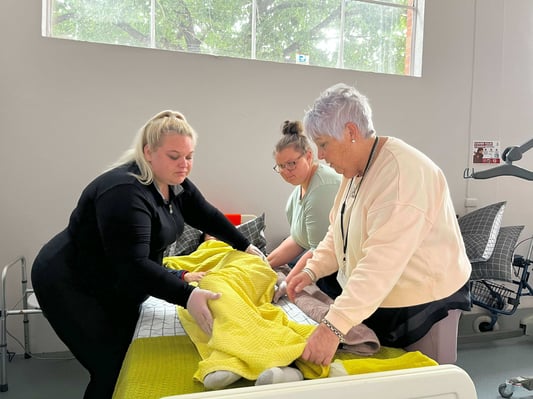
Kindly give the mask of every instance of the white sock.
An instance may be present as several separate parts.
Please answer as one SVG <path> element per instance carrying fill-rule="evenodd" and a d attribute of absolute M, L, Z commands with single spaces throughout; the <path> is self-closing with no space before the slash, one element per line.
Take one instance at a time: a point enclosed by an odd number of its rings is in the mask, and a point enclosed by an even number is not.
<path fill-rule="evenodd" d="M 269 369 L 268 369 L 261 373 L 255 383 L 255 385 L 262 385 L 296 381 L 300 381 L 304 379 L 302 373 L 297 368 L 289 367 L 274 367 Z"/>
<path fill-rule="evenodd" d="M 209 390 L 216 390 L 224 388 L 229 385 L 235 382 L 241 378 L 241 376 L 233 372 L 224 370 L 219 370 L 221 371 L 217 371 L 207 374 L 204 378 L 203 384 L 205 388 Z"/>
<path fill-rule="evenodd" d="M 328 377 L 336 377 L 349 375 L 341 362 L 334 361 L 336 362 L 331 363 Z"/>

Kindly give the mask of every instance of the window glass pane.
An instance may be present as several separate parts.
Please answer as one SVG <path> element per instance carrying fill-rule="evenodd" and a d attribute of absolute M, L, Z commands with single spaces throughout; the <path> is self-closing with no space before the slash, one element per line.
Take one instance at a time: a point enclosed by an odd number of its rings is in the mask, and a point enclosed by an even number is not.
<path fill-rule="evenodd" d="M 162 48 L 217 55 L 250 58 L 250 26 L 251 4 L 250 0 L 205 0 L 201 1 L 191 0 L 178 1 L 174 0 L 157 0 L 157 27 L 156 31 L 157 39 L 157 47 Z"/>
<path fill-rule="evenodd" d="M 87 41 L 135 46 L 148 46 L 150 42 L 150 1 L 114 0 L 54 0 L 52 4 L 52 19 L 51 34 L 55 37 L 66 38 Z"/>
<path fill-rule="evenodd" d="M 334 43 L 328 43 L 324 36 L 332 29 L 338 30 L 340 11 L 340 0 L 325 0 L 321 1 L 311 0 L 289 1 L 279 0 L 270 2 L 268 6 L 258 6 L 257 41 L 257 58 L 261 59 L 281 62 L 300 63 L 324 66 L 334 66 L 335 62 L 330 61 L 338 46 L 338 40 Z"/>
<path fill-rule="evenodd" d="M 405 8 L 393 7 L 357 1 L 347 1 L 345 10 L 344 49 L 343 64 L 344 68 L 393 74 L 403 74 L 406 68 L 405 64 L 410 40 L 407 29 L 407 12 Z"/>

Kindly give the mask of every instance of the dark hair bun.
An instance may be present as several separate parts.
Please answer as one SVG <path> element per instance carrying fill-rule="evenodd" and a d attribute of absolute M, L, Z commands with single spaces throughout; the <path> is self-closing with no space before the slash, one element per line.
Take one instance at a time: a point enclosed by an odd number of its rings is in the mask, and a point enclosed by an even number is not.
<path fill-rule="evenodd" d="M 287 120 L 283 122 L 282 130 L 282 134 L 285 135 L 298 135 L 302 133 L 303 132 L 302 123 L 299 121 L 291 121 Z"/>

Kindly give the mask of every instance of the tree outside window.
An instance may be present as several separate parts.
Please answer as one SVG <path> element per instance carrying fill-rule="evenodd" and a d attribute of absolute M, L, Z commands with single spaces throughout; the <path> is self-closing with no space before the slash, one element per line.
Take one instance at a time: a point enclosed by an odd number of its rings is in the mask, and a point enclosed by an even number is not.
<path fill-rule="evenodd" d="M 44 0 L 47 18 L 42 32 L 47 36 L 75 40 L 161 49 L 287 63 L 291 63 L 393 74 L 420 76 L 422 40 L 423 0 L 177 0 Z"/>

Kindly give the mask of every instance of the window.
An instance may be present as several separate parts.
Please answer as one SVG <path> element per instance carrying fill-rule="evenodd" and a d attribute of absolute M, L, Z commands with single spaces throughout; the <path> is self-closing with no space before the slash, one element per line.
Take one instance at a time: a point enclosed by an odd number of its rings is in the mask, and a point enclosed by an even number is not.
<path fill-rule="evenodd" d="M 43 0 L 44 13 L 43 34 L 50 37 L 225 56 L 289 63 L 293 63 L 404 75 L 421 76 L 422 25 L 424 0 L 168 0 Z"/>

